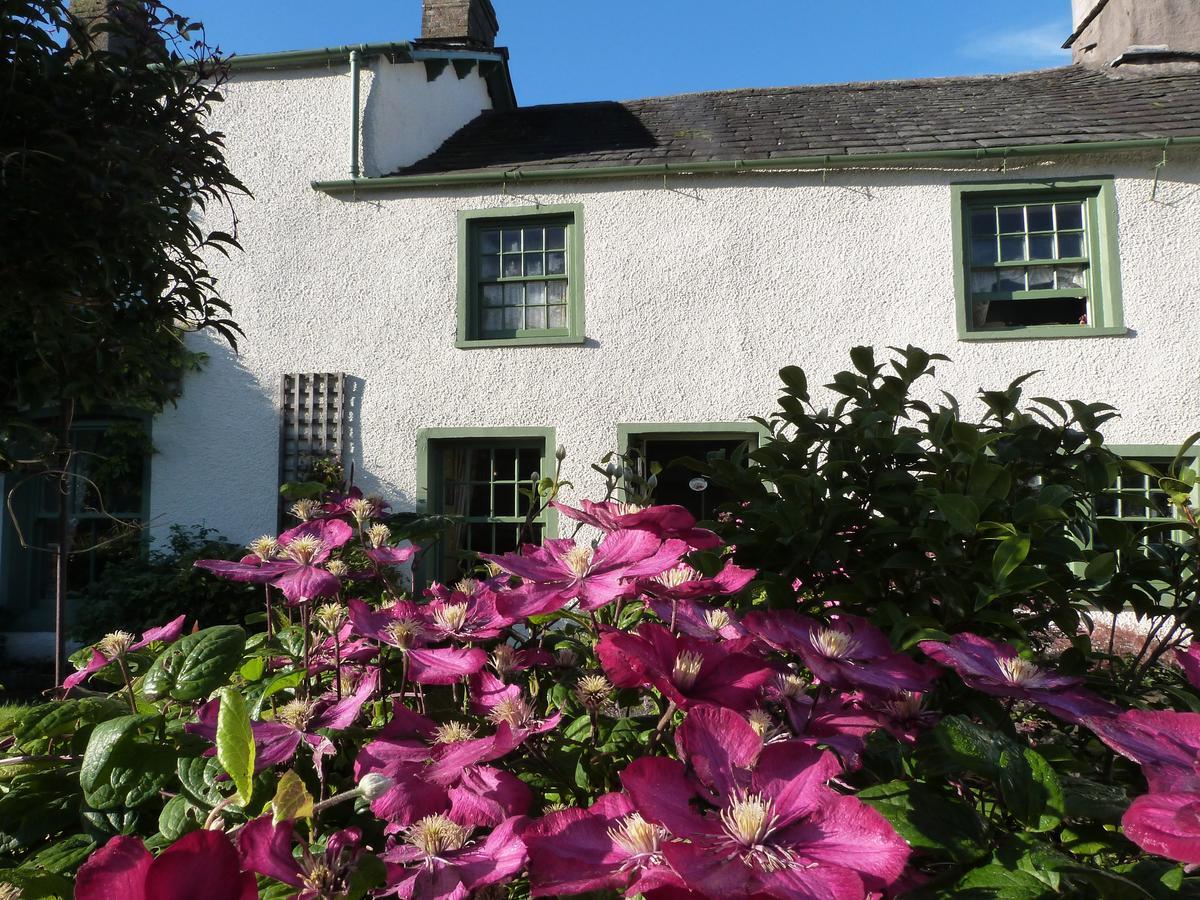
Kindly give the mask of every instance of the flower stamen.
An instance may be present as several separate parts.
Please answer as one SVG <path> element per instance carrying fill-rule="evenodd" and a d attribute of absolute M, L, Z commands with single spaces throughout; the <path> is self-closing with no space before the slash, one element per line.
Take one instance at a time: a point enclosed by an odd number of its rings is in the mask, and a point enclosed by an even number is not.
<path fill-rule="evenodd" d="M 674 663 L 672 674 L 672 682 L 681 689 L 686 690 L 694 686 L 703 665 L 703 657 L 698 653 L 687 651 L 682 651 L 677 656 Z"/>

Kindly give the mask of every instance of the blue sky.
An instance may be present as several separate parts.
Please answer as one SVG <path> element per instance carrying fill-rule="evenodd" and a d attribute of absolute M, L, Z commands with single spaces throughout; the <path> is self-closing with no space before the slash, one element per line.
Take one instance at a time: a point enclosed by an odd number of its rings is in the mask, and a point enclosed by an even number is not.
<path fill-rule="evenodd" d="M 1070 0 L 843 0 L 834 4 L 812 0 L 493 0 L 502 27 L 498 42 L 511 49 L 513 77 L 519 102 L 528 104 L 639 97 L 715 89 L 1017 71 L 1069 63 L 1069 54 L 1058 49 L 1071 30 Z M 176 11 L 205 23 L 210 40 L 227 52 L 250 53 L 413 38 L 420 30 L 420 0 L 172 0 Z"/>

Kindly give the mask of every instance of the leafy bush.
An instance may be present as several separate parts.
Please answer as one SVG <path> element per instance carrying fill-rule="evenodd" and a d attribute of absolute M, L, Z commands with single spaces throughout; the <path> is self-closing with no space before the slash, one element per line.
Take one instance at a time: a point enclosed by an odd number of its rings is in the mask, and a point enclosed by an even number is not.
<path fill-rule="evenodd" d="M 196 560 L 237 555 L 243 549 L 228 542 L 214 530 L 201 527 L 186 528 L 174 525 L 164 547 L 151 552 L 147 558 L 122 559 L 111 563 L 81 592 L 73 634 L 75 639 L 91 644 L 110 632 L 123 628 L 142 631 L 164 620 L 186 613 L 189 620 L 204 625 L 223 623 L 245 624 L 246 616 L 263 608 L 263 591 L 259 588 L 210 578 L 193 567 Z"/>
<path fill-rule="evenodd" d="M 298 500 L 296 528 L 197 566 L 222 580 L 266 586 L 273 607 L 263 632 L 218 623 L 187 634 L 187 614 L 140 634 L 108 633 L 87 653 L 61 699 L 13 713 L 0 762 L 0 879 L 33 896 L 109 897 L 116 891 L 160 897 L 564 896 L 727 897 L 1165 897 L 1200 893 L 1186 866 L 1200 863 L 1200 714 L 1174 710 L 1200 700 L 1162 660 L 1175 653 L 1193 686 L 1200 682 L 1200 647 L 1183 653 L 1178 635 L 1191 636 L 1191 582 L 1160 580 L 1193 552 L 1196 534 L 1181 466 L 1161 475 L 1188 541 L 1172 544 L 1168 529 L 1128 537 L 1097 514 L 1097 498 L 1122 463 L 1104 448 L 1097 429 L 1106 407 L 1033 401 L 1045 418 L 1018 411 L 1020 387 L 985 397 L 988 418 L 972 424 L 951 400 L 935 410 L 909 396 L 932 359 L 910 347 L 885 377 L 861 348 L 853 353 L 858 371 L 834 377 L 846 400 L 830 410 L 813 409 L 801 371 L 790 368 L 773 436 L 749 461 L 705 464 L 744 498 L 724 512 L 728 543 L 679 507 L 587 502 L 559 513 L 588 527 L 579 536 L 484 559 L 475 576 L 411 599 L 400 590 L 395 571 L 416 549 L 396 545 L 380 504 L 356 493 Z M 1114 611 L 1123 592 L 1162 628 L 1134 663 L 1093 650 L 1085 632 L 1094 610 Z M 553 501 L 562 471 L 537 485 L 541 503 Z"/>

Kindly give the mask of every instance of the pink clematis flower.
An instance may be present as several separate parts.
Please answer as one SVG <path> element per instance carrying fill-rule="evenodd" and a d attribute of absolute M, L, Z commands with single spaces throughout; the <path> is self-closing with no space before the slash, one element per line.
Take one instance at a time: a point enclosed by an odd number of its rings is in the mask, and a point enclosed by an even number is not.
<path fill-rule="evenodd" d="M 139 837 L 116 836 L 89 856 L 77 873 L 74 897 L 78 900 L 255 900 L 259 897 L 254 875 L 242 871 L 239 857 L 228 837 L 220 831 L 198 830 L 185 835 L 154 858 Z"/>
<path fill-rule="evenodd" d="M 299 900 L 320 900 L 345 894 L 357 860 L 361 854 L 360 847 L 362 836 L 360 828 L 350 828 L 334 833 L 329 839 L 323 853 L 318 858 L 305 846 L 299 859 L 293 854 L 294 824 L 291 820 L 274 825 L 271 816 L 264 816 L 248 822 L 238 833 L 237 843 L 245 868 L 301 890 L 293 896 Z"/>
<path fill-rule="evenodd" d="M 893 650 L 887 638 L 879 629 L 857 616 L 837 614 L 825 625 L 790 611 L 749 613 L 745 621 L 747 628 L 777 650 L 798 655 L 823 686 L 839 690 L 863 690 L 885 695 L 927 690 L 933 676 L 929 671 L 908 657 Z"/>
<path fill-rule="evenodd" d="M 588 809 L 569 809 L 551 813 L 527 826 L 521 835 L 528 849 L 532 897 L 567 895 L 601 891 L 619 891 L 626 897 L 641 894 L 666 886 L 684 889 L 684 883 L 666 863 L 662 853 L 662 844 L 669 839 L 669 833 L 660 825 L 646 821 L 635 809 L 628 795 L 613 793 L 599 797 Z"/>
<path fill-rule="evenodd" d="M 656 505 L 648 507 L 610 501 L 599 503 L 583 500 L 579 509 L 555 502 L 550 504 L 566 517 L 582 522 L 604 532 L 614 532 L 624 530 L 645 530 L 664 540 L 674 538 L 683 540 L 690 549 L 709 550 L 719 547 L 722 541 L 713 531 L 696 527 L 696 518 L 685 508 L 678 505 Z"/>
<path fill-rule="evenodd" d="M 739 567 L 728 561 L 719 573 L 711 577 L 704 576 L 685 563 L 681 563 L 659 574 L 641 581 L 638 586 L 648 595 L 666 600 L 689 601 L 735 594 L 744 589 L 757 573 L 753 570 Z"/>
<path fill-rule="evenodd" d="M 810 746 L 825 746 L 835 751 L 848 769 L 858 769 L 866 743 L 866 737 L 881 727 L 877 717 L 861 708 L 855 701 L 860 695 L 836 694 L 814 698 L 807 695 L 802 682 L 794 675 L 781 675 L 767 688 L 766 697 L 781 705 L 789 725 L 797 736 L 796 740 Z"/>
<path fill-rule="evenodd" d="M 453 647 L 431 648 L 427 645 L 433 636 L 421 609 L 414 604 L 403 600 L 374 612 L 361 600 L 351 600 L 348 605 L 350 618 L 356 633 L 398 649 L 406 661 L 408 679 L 419 684 L 452 684 L 460 678 L 479 671 L 487 663 L 487 655 L 482 649 Z"/>
<path fill-rule="evenodd" d="M 340 580 L 322 567 L 334 550 L 349 542 L 354 532 L 350 525 L 339 519 L 309 520 L 281 534 L 278 539 L 279 552 L 284 556 L 280 559 L 264 559 L 253 553 L 236 562 L 217 560 L 198 560 L 195 566 L 225 579 L 241 582 L 269 584 L 278 587 L 292 604 L 337 594 L 342 586 Z"/>
<path fill-rule="evenodd" d="M 378 684 L 378 673 L 373 670 L 362 675 L 353 693 L 338 702 L 330 695 L 310 701 L 296 700 L 280 707 L 275 720 L 252 722 L 251 727 L 256 746 L 255 773 L 292 759 L 303 742 L 309 746 L 319 771 L 322 757 L 336 753 L 332 740 L 318 732 L 324 729 L 340 731 L 350 726 L 357 719 L 362 707 L 373 696 Z M 185 725 L 185 730 L 215 743 L 220 700 L 212 700 L 200 708 L 196 722 Z"/>
<path fill-rule="evenodd" d="M 760 658 L 742 651 L 750 644 L 749 639 L 712 643 L 685 636 L 676 636 L 660 624 L 644 623 L 633 633 L 609 631 L 602 636 L 595 651 L 612 685 L 622 688 L 651 685 L 683 710 L 702 702 L 744 710 L 756 705 L 760 691 L 776 672 Z"/>
<path fill-rule="evenodd" d="M 437 640 L 482 641 L 497 638 L 505 628 L 514 623 L 515 618 L 501 614 L 497 608 L 497 595 L 487 588 L 482 588 L 469 595 L 455 590 L 447 599 L 434 599 L 427 604 L 417 607 L 429 633 Z"/>
<path fill-rule="evenodd" d="M 480 555 L 503 570 L 524 579 L 529 589 L 522 597 L 524 606 L 503 608 L 504 612 L 516 618 L 555 611 L 572 600 L 578 600 L 580 608 L 586 611 L 596 610 L 617 599 L 631 596 L 636 590 L 635 579 L 658 574 L 676 564 L 688 547 L 682 540 L 661 541 L 652 531 L 627 530 L 607 534 L 596 549 L 569 539 L 548 540 L 540 547 L 526 545 L 521 554 Z"/>
<path fill-rule="evenodd" d="M 418 820 L 405 830 L 403 843 L 395 843 L 381 855 L 388 867 L 388 884 L 381 895 L 426 900 L 463 900 L 482 888 L 508 881 L 525 866 L 527 850 L 516 832 L 523 820 L 512 818 L 501 823 L 480 841 L 472 841 L 473 829 L 444 814 L 434 814 Z"/>
<path fill-rule="evenodd" d="M 1153 793 L 1136 798 L 1123 817 L 1122 824 L 1126 836 L 1145 851 L 1190 865 L 1200 865 L 1200 793 Z"/>
<path fill-rule="evenodd" d="M 1087 718 L 1084 723 L 1106 744 L 1116 752 L 1140 764 L 1151 790 L 1157 793 L 1200 792 L 1200 714 L 1169 711 L 1128 710 L 1115 717 Z"/>
<path fill-rule="evenodd" d="M 732 640 L 749 637 L 750 633 L 733 611 L 724 607 L 708 607 L 692 600 L 671 600 L 650 597 L 646 602 L 660 619 L 672 629 L 695 638 L 707 641 Z"/>
<path fill-rule="evenodd" d="M 355 761 L 356 780 L 373 771 L 394 779 L 395 786 L 371 804 L 376 815 L 395 824 L 406 825 L 427 814 L 452 809 L 458 822 L 471 826 L 496 825 L 507 818 L 527 812 L 533 800 L 528 786 L 512 775 L 482 764 L 508 754 L 528 735 L 516 733 L 502 721 L 493 735 L 477 737 L 475 727 L 460 721 L 449 721 L 440 725 L 396 703 L 392 719 L 376 740 L 365 745 Z"/>
<path fill-rule="evenodd" d="M 105 667 L 120 654 L 140 650 L 155 642 L 171 643 L 178 639 L 182 631 L 186 615 L 181 615 L 169 623 L 145 631 L 140 640 L 118 648 L 113 646 L 108 640 L 102 641 L 93 649 L 91 658 L 86 666 L 64 679 L 63 688 L 69 690 L 80 684 Z M 118 631 L 111 637 L 130 638 Z M 108 656 L 100 648 L 108 650 Z"/>
<path fill-rule="evenodd" d="M 514 739 L 519 743 L 531 736 L 554 730 L 561 718 L 561 712 L 557 712 L 545 719 L 536 718 L 533 708 L 517 685 L 505 683 L 486 671 L 470 677 L 470 707 L 472 712 L 486 717 L 498 726 L 507 725 L 512 731 Z"/>
<path fill-rule="evenodd" d="M 933 660 L 955 670 L 968 686 L 988 694 L 1025 700 L 1045 707 L 1053 714 L 1069 722 L 1080 723 L 1087 717 L 1116 715 L 1117 708 L 1081 687 L 1082 679 L 1058 675 L 1020 657 L 1011 645 L 994 641 L 969 633 L 962 633 L 952 637 L 949 644 L 933 641 L 922 641 L 919 646 Z"/>
<path fill-rule="evenodd" d="M 620 778 L 637 811 L 648 821 L 663 826 L 675 839 L 661 844 L 662 855 L 691 891 L 703 896 L 735 898 L 782 897 L 861 898 L 874 891 L 884 891 L 902 875 L 910 850 L 884 817 L 855 798 L 841 795 L 825 786 L 841 769 L 833 755 L 789 741 L 767 745 L 741 716 L 728 709 L 697 707 L 675 734 L 681 761 L 643 756 L 625 769 Z"/>

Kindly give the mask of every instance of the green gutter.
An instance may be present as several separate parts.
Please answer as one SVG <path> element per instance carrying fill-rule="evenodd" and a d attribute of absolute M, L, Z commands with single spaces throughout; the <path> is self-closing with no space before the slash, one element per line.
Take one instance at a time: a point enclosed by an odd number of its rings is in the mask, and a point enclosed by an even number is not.
<path fill-rule="evenodd" d="M 315 190 L 333 194 L 439 186 L 502 184 L 537 181 L 580 180 L 703 174 L 731 174 L 819 169 L 823 170 L 894 163 L 906 163 L 921 159 L 944 159 L 982 161 L 1019 157 L 1130 151 L 1144 149 L 1166 150 L 1170 146 L 1200 146 L 1200 136 L 1157 139 L 1026 145 L 1005 147 L 868 154 L 841 154 L 744 160 L 522 169 L 438 173 L 311 182 Z"/>

